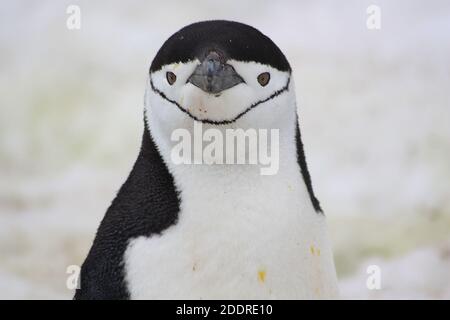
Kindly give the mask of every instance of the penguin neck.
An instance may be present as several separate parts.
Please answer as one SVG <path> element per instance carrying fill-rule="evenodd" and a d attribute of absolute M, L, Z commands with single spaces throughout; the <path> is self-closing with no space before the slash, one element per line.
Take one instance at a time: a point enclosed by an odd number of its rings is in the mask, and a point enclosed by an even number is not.
<path fill-rule="evenodd" d="M 144 138 L 142 148 L 144 150 L 154 148 L 160 153 L 169 171 L 178 166 L 203 167 L 201 171 L 210 172 L 221 171 L 223 166 L 228 171 L 232 170 L 230 166 L 252 172 L 258 171 L 262 175 L 276 175 L 281 167 L 291 164 L 296 165 L 297 161 L 296 130 L 297 122 L 295 113 L 290 117 L 286 117 L 283 124 L 275 125 L 271 124 L 268 129 L 261 125 L 252 126 L 247 122 L 235 123 L 228 125 L 216 125 L 206 124 L 190 119 L 179 126 L 168 124 L 161 125 L 159 119 L 154 119 L 150 113 L 146 115 L 145 127 Z M 154 147 L 149 146 L 153 141 Z"/>
<path fill-rule="evenodd" d="M 260 198 L 271 189 L 277 195 L 277 187 L 288 192 L 297 192 L 297 196 L 302 200 L 302 205 L 312 208 L 308 189 L 299 166 L 297 150 L 297 118 L 294 113 L 294 117 L 287 117 L 291 120 L 279 128 L 278 159 L 278 167 L 275 173 L 267 175 L 261 174 L 264 166 L 260 163 L 252 164 L 174 164 L 171 156 L 174 144 L 171 140 L 166 126 L 162 129 L 160 123 L 148 113 L 147 118 L 142 148 L 142 156 L 155 158 L 154 153 L 159 153 L 169 171 L 174 178 L 175 187 L 182 195 L 187 192 L 191 197 L 203 197 L 214 199 L 214 195 L 220 191 L 233 190 L 234 197 L 227 199 L 234 202 L 239 195 L 243 196 L 260 188 Z M 194 135 L 194 122 L 185 127 Z M 154 152 L 145 152 L 150 149 Z M 273 189 L 272 186 L 278 186 Z"/>

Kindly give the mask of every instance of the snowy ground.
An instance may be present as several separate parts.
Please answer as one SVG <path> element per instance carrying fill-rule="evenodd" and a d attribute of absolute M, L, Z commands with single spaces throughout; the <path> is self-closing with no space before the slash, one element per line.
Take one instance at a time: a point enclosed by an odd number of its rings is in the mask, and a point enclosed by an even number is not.
<path fill-rule="evenodd" d="M 164 1 L 164 5 L 147 1 L 103 1 L 43 1 L 31 3 L 25 0 L 0 3 L 0 298 L 71 298 L 72 292 L 65 287 L 67 265 L 82 263 L 102 215 L 128 173 L 137 154 L 142 130 L 142 100 L 147 69 L 156 51 L 167 37 L 185 24 L 204 19 L 223 18 L 245 22 L 258 28 L 271 37 L 287 55 L 294 69 L 306 150 L 316 192 L 328 216 L 343 297 L 362 299 L 397 298 L 450 298 L 450 107 L 449 103 L 450 63 L 450 3 L 446 1 L 346 1 L 344 6 L 333 1 L 272 2 L 250 1 L 228 2 L 202 1 L 194 7 L 185 2 Z M 82 14 L 82 28 L 78 31 L 67 31 L 65 10 L 69 4 L 79 4 Z M 366 8 L 373 2 L 381 7 L 382 26 L 380 31 L 366 29 Z M 376 264 L 381 268 L 381 290 L 367 290 L 367 266 Z"/>

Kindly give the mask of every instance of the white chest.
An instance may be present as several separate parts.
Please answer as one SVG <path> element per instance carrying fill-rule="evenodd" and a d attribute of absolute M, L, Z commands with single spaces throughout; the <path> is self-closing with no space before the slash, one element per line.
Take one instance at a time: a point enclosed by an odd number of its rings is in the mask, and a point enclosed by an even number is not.
<path fill-rule="evenodd" d="M 292 166 L 282 162 L 279 173 L 274 176 L 260 176 L 258 166 L 224 165 L 220 166 L 194 165 L 170 168 L 181 191 L 181 209 L 178 222 L 158 236 L 136 238 L 130 242 L 125 255 L 126 279 L 132 298 L 159 299 L 186 299 L 311 298 L 328 298 L 337 294 L 335 273 L 331 250 L 326 235 L 325 218 L 313 210 L 297 164 L 291 161 Z"/>

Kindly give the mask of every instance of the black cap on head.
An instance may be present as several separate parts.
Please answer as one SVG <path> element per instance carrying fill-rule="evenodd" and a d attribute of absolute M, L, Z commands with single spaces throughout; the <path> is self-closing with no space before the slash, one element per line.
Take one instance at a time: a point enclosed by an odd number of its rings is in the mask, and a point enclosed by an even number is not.
<path fill-rule="evenodd" d="M 202 61 L 211 51 L 220 52 L 225 60 L 232 59 L 240 61 L 252 61 L 269 65 L 281 71 L 291 71 L 290 66 L 285 56 L 272 40 L 253 27 L 241 23 L 221 20 L 213 20 L 194 23 L 183 28 L 171 36 L 163 45 L 158 52 L 151 65 L 150 72 L 159 71 L 163 65 L 179 62 L 187 62 L 196 58 Z"/>

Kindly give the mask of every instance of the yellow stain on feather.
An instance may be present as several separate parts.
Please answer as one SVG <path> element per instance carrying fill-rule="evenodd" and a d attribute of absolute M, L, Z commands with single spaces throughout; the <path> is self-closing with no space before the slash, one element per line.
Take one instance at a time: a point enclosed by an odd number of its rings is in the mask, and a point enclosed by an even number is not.
<path fill-rule="evenodd" d="M 320 256 L 321 252 L 320 248 L 317 248 L 313 245 L 310 246 L 310 251 L 312 255 Z"/>
<path fill-rule="evenodd" d="M 261 269 L 261 270 L 258 271 L 258 278 L 259 282 L 264 283 L 265 283 L 266 275 L 266 271 Z"/>

